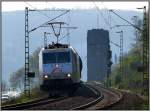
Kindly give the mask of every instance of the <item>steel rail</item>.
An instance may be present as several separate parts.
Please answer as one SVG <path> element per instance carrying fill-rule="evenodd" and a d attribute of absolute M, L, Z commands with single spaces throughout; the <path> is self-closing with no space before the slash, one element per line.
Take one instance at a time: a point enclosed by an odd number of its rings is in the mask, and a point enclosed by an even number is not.
<path fill-rule="evenodd" d="M 91 85 L 87 84 L 85 85 L 91 89 L 91 87 L 94 91 L 93 90 L 94 94 L 96 92 L 98 97 L 94 100 L 86 104 L 76 107 L 75 107 L 70 110 L 82 110 L 87 108 L 98 103 L 99 102 L 104 98 L 104 94 L 103 96 L 100 91 L 96 88 Z"/>
<path fill-rule="evenodd" d="M 37 100 L 24 103 L 16 104 L 7 106 L 3 106 L 2 109 L 3 110 L 17 110 L 28 109 L 32 107 L 46 104 L 58 101 L 66 99 L 68 97 L 60 97 L 55 99 L 45 98 Z"/>
<path fill-rule="evenodd" d="M 42 98 L 34 99 L 30 101 L 21 103 L 10 104 L 8 105 L 3 105 L 2 108 L 8 107 L 12 107 L 15 106 L 13 107 L 18 106 L 24 104 L 29 104 L 33 102 L 41 101 L 47 99 L 49 97 L 44 97 Z"/>
<path fill-rule="evenodd" d="M 104 107 L 98 108 L 95 110 L 102 110 L 112 107 L 118 103 L 122 100 L 124 95 L 118 90 L 119 91 L 115 91 L 115 90 L 111 88 L 107 88 L 101 85 L 101 83 L 95 82 L 94 82 L 96 86 L 97 84 L 97 87 L 100 87 L 111 92 L 112 93 L 113 93 L 119 96 L 119 98 L 115 101 L 110 104 L 106 105 L 102 106 Z M 99 85 L 98 86 L 98 84 L 99 84 Z"/>

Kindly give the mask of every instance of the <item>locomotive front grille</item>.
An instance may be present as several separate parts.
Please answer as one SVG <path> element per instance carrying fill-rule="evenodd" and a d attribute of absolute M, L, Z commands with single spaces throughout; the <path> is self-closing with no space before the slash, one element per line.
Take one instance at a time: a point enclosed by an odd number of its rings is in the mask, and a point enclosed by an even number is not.
<path fill-rule="evenodd" d="M 71 78 L 71 74 L 70 73 L 66 74 L 59 73 L 59 74 L 44 75 L 43 78 L 46 79 L 66 79 Z"/>

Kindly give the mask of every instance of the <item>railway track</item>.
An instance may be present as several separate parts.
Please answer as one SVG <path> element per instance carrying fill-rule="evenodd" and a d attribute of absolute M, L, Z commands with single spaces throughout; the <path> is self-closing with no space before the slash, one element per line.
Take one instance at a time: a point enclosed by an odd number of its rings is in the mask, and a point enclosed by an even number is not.
<path fill-rule="evenodd" d="M 95 88 L 90 85 L 88 85 L 82 84 L 80 89 L 78 90 L 74 96 L 70 97 L 68 97 L 68 98 L 61 101 L 57 101 L 50 104 L 46 104 L 38 108 L 37 107 L 29 108 L 32 110 L 36 110 L 38 109 L 41 110 L 43 109 L 46 110 L 44 109 L 49 110 L 47 109 L 52 110 L 66 110 L 70 109 L 73 110 L 80 109 L 84 109 L 91 106 L 91 105 L 95 104 L 101 100 L 102 98 L 103 100 L 103 95 Z"/>
<path fill-rule="evenodd" d="M 91 82 L 93 83 L 86 83 L 81 85 L 80 90 L 76 91 L 79 93 L 71 97 L 61 97 L 54 99 L 46 98 L 40 99 L 42 100 L 33 101 L 26 103 L 14 105 L 2 107 L 2 109 L 9 110 L 19 110 L 23 109 L 40 110 L 59 110 L 59 109 L 64 110 L 69 109 L 74 110 L 91 109 L 104 109 L 109 107 L 117 103 L 122 99 L 122 95 L 121 93 L 111 89 L 106 88 L 100 84 L 95 82 Z"/>
<path fill-rule="evenodd" d="M 18 110 L 29 109 L 29 108 L 38 106 L 50 103 L 62 100 L 68 98 L 66 97 L 60 97 L 55 99 L 51 99 L 48 97 L 46 98 L 41 99 L 28 102 L 24 103 L 17 104 L 4 106 L 3 105 L 2 110 Z"/>
<path fill-rule="evenodd" d="M 79 110 L 86 109 L 90 110 L 88 109 L 92 110 L 95 109 L 93 110 L 98 109 L 104 109 L 108 108 L 107 109 L 112 106 L 116 104 L 122 100 L 122 96 L 124 96 L 119 92 L 115 90 L 108 88 L 105 87 L 101 84 L 97 82 L 90 82 L 92 83 L 87 83 L 86 85 L 93 89 L 98 93 L 99 97 L 92 101 L 80 106 L 73 108 L 71 109 L 75 110 Z"/>
<path fill-rule="evenodd" d="M 120 102 L 123 98 L 123 94 L 119 91 L 109 88 L 104 87 L 101 83 L 97 82 L 93 82 L 89 84 L 93 84 L 96 88 L 97 86 L 97 90 L 98 88 L 104 96 L 104 99 L 100 102 L 94 106 L 92 107 L 86 108 L 89 109 L 97 109 L 95 110 L 102 109 L 109 109 L 107 108 L 111 107 L 116 104 Z"/>
<path fill-rule="evenodd" d="M 78 92 L 79 93 L 72 97 L 62 97 L 54 99 L 46 98 L 41 99 L 34 101 L 29 102 L 15 105 L 5 106 L 1 108 L 4 110 L 14 110 L 31 109 L 60 109 L 58 108 L 63 109 L 84 109 L 91 106 L 91 105 L 95 104 L 101 100 L 103 99 L 103 95 L 95 88 L 90 85 L 82 85 L 82 86 Z M 91 101 L 87 103 L 86 101 Z"/>
<path fill-rule="evenodd" d="M 71 110 L 82 110 L 87 108 L 93 105 L 94 105 L 99 102 L 104 98 L 104 95 L 98 90 L 96 89 L 98 88 L 96 88 L 91 85 L 88 85 L 87 83 L 87 87 L 91 89 L 97 96 L 97 98 L 92 101 L 77 107 L 72 108 Z"/>

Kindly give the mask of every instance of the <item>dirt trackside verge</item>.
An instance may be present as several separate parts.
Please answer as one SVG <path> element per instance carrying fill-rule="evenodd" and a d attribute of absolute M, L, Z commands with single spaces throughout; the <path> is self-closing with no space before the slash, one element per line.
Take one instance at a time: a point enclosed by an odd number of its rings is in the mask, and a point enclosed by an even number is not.
<path fill-rule="evenodd" d="M 144 109 L 142 106 L 144 102 L 144 100 L 142 98 L 135 94 L 130 92 L 122 91 L 123 97 L 123 99 L 121 101 L 114 105 L 106 108 L 104 109 L 111 110 L 141 110 L 141 109 L 145 110 L 148 108 L 145 107 Z"/>

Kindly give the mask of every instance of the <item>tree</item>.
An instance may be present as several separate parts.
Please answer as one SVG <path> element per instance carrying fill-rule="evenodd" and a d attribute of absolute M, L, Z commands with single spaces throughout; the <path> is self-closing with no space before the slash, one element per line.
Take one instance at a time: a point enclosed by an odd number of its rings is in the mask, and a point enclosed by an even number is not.
<path fill-rule="evenodd" d="M 120 84 L 121 82 L 121 74 L 120 76 L 119 74 L 115 76 L 115 84 Z"/>
<path fill-rule="evenodd" d="M 7 88 L 7 84 L 6 81 L 2 80 L 1 85 L 1 90 L 2 92 L 6 91 L 8 87 Z"/>
<path fill-rule="evenodd" d="M 36 72 L 35 73 L 35 78 L 32 78 L 30 79 L 32 86 L 36 87 L 35 86 L 40 84 L 38 83 L 39 77 L 39 67 L 38 69 L 39 65 L 39 60 L 38 55 L 41 49 L 42 48 L 37 48 L 34 52 L 29 58 L 29 64 L 30 62 L 29 66 L 30 64 L 29 68 L 30 66 L 30 71 Z M 15 72 L 14 72 L 11 74 L 9 82 L 10 82 L 12 88 L 17 88 L 15 89 L 19 88 L 22 89 L 22 88 L 24 85 L 24 73 L 25 75 L 24 69 L 24 65 L 23 67 L 19 69 Z M 36 82 L 33 80 L 37 80 Z"/>
<path fill-rule="evenodd" d="M 146 93 L 148 96 L 148 84 L 149 78 L 145 79 L 144 78 L 145 86 L 142 86 L 143 84 L 143 72 L 139 72 L 139 66 L 143 66 L 142 61 L 143 63 L 143 45 L 147 44 L 146 46 L 148 51 L 149 47 L 148 40 L 149 42 L 148 33 L 148 26 L 143 24 L 142 22 L 143 21 L 138 18 L 134 18 L 134 24 L 141 29 L 147 30 L 142 32 L 143 31 L 134 30 L 134 34 L 136 39 L 135 40 L 136 42 L 132 44 L 132 46 L 128 54 L 124 55 L 123 62 L 124 60 L 124 76 L 120 75 L 119 67 L 115 67 L 120 64 L 119 63 L 115 65 L 113 70 L 112 71 L 112 82 L 114 86 L 119 86 L 121 88 L 128 89 L 133 91 L 137 93 L 141 93 L 141 92 L 144 88 L 145 87 L 147 89 Z M 145 57 L 149 58 L 149 54 L 148 52 L 146 57 L 145 55 Z M 142 40 L 147 39 L 144 41 Z M 148 67 L 149 63 L 147 66 Z M 145 54 L 146 56 L 146 53 Z"/>

